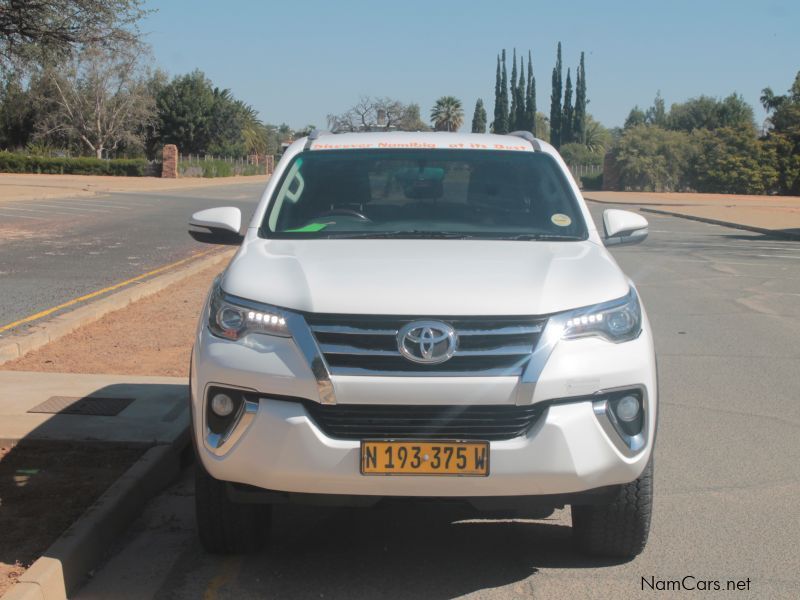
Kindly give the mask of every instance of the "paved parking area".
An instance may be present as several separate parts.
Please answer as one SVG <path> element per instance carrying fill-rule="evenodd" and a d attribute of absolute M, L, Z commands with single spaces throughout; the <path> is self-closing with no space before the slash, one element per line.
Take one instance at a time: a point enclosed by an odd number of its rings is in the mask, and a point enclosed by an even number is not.
<path fill-rule="evenodd" d="M 70 300 L 142 274 L 161 266 L 209 250 L 208 246 L 193 241 L 187 233 L 188 218 L 195 211 L 222 205 L 231 205 L 241 208 L 246 222 L 251 216 L 266 183 L 260 178 L 258 182 L 189 189 L 134 193 L 110 193 L 96 196 L 41 200 L 3 201 L 0 205 L 0 329 L 15 321 Z"/>
<path fill-rule="evenodd" d="M 440 505 L 390 506 L 374 510 L 279 508 L 269 549 L 255 556 L 223 558 L 204 554 L 194 533 L 192 486 L 190 475 L 153 501 L 76 599 L 108 598 L 348 598 L 632 598 L 654 595 L 645 581 L 663 589 L 669 579 L 702 586 L 705 580 L 733 581 L 749 589 L 728 594 L 735 597 L 795 598 L 800 587 L 800 559 L 795 549 L 800 535 L 800 402 L 800 244 L 676 218 L 650 215 L 651 238 L 641 246 L 615 250 L 616 258 L 641 290 L 655 332 L 660 376 L 661 411 L 655 463 L 656 483 L 655 510 L 650 543 L 642 556 L 625 564 L 589 560 L 571 551 L 568 509 L 543 521 L 511 520 Z M 591 205 L 596 218 L 605 206 Z"/>

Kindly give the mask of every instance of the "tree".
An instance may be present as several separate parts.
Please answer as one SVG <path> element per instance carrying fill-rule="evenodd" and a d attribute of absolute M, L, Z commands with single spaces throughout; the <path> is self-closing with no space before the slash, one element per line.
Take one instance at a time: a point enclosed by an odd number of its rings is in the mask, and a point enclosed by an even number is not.
<path fill-rule="evenodd" d="M 211 122 L 215 100 L 214 91 L 211 83 L 200 70 L 196 70 L 191 73 L 176 77 L 162 89 L 156 100 L 158 116 L 158 140 L 160 144 L 176 144 L 181 153 L 192 154 L 203 154 L 207 152 L 211 141 Z"/>
<path fill-rule="evenodd" d="M 493 129 L 494 133 L 505 134 L 509 132 L 509 109 L 508 82 L 506 66 L 506 52 L 504 48 L 501 53 L 500 70 L 501 74 L 499 92 L 498 96 L 499 100 L 495 110 L 495 119 Z"/>
<path fill-rule="evenodd" d="M 535 80 L 533 72 L 533 68 L 531 52 L 529 50 L 528 57 L 526 98 L 525 105 L 525 129 L 532 132 L 535 136 L 537 135 L 536 126 L 536 101 Z"/>
<path fill-rule="evenodd" d="M 495 93 L 494 118 L 491 127 L 491 131 L 497 133 L 498 128 L 502 128 L 502 104 L 501 83 L 502 81 L 501 76 L 500 57 L 499 54 L 496 58 L 496 70 Z"/>
<path fill-rule="evenodd" d="M 752 107 L 747 104 L 742 97 L 734 93 L 722 100 L 702 95 L 696 98 L 692 98 L 685 102 L 673 104 L 666 119 L 666 125 L 669 129 L 680 130 L 690 132 L 696 129 L 715 129 L 720 127 L 749 128 L 754 128 L 754 120 Z"/>
<path fill-rule="evenodd" d="M 574 141 L 572 128 L 574 116 L 574 108 L 572 104 L 572 86 L 570 70 L 568 67 L 564 96 L 561 135 L 561 144 L 567 144 Z"/>
<path fill-rule="evenodd" d="M 534 133 L 538 138 L 548 142 L 550 141 L 550 122 L 546 115 L 538 111 L 535 115 L 535 122 Z"/>
<path fill-rule="evenodd" d="M 520 74 L 516 91 L 515 91 L 517 99 L 514 130 L 529 130 L 526 125 L 526 86 L 524 70 L 524 61 L 522 57 L 520 57 Z"/>
<path fill-rule="evenodd" d="M 634 127 L 646 124 L 647 120 L 645 111 L 641 110 L 637 105 L 630 111 L 624 123 L 624 129 L 628 129 Z"/>
<path fill-rule="evenodd" d="M 0 67 L 9 68 L 35 62 L 59 62 L 83 47 L 124 49 L 136 43 L 139 37 L 136 24 L 148 11 L 142 9 L 143 0 L 0 0 Z"/>
<path fill-rule="evenodd" d="M 777 171 L 777 187 L 780 194 L 800 195 L 800 72 L 798 72 L 792 85 L 786 95 L 775 95 L 769 86 L 762 91 L 761 101 L 769 116 L 767 122 L 769 126 L 765 140 L 765 148 L 774 156 L 774 164 Z"/>
<path fill-rule="evenodd" d="M 486 133 L 486 128 L 487 114 L 483 104 L 483 100 L 479 98 L 476 102 L 471 129 L 472 133 Z"/>
<path fill-rule="evenodd" d="M 412 103 L 407 105 L 406 105 L 401 117 L 396 122 L 398 130 L 405 131 L 427 131 L 430 129 L 426 123 L 422 120 L 421 115 L 420 106 L 416 103 Z"/>
<path fill-rule="evenodd" d="M 600 123 L 595 120 L 591 115 L 587 114 L 586 119 L 586 124 L 584 144 L 589 151 L 595 153 L 604 154 L 612 145 L 613 139 L 612 133 Z"/>
<path fill-rule="evenodd" d="M 443 96 L 438 99 L 431 111 L 431 120 L 436 131 L 456 131 L 462 126 L 464 119 L 464 114 L 460 100 L 452 96 Z"/>
<path fill-rule="evenodd" d="M 558 42 L 556 64 L 553 69 L 551 81 L 552 83 L 551 100 L 550 117 L 550 142 L 554 147 L 559 148 L 561 141 L 561 118 L 562 73 L 561 42 Z"/>
<path fill-rule="evenodd" d="M 154 118 L 154 102 L 147 89 L 147 77 L 141 64 L 138 49 L 127 50 L 107 49 L 92 47 L 84 50 L 61 69 L 49 68 L 42 78 L 51 86 L 50 91 L 39 98 L 42 117 L 38 123 L 39 135 L 43 138 L 63 136 L 65 138 L 79 140 L 81 144 L 98 158 L 102 158 L 105 152 L 122 148 L 143 148 L 143 124 L 151 123 Z"/>
<path fill-rule="evenodd" d="M 581 52 L 579 65 L 577 73 L 575 106 L 574 109 L 573 135 L 576 141 L 582 144 L 586 142 L 586 107 L 587 103 L 586 88 L 586 80 L 584 56 L 584 52 Z"/>
<path fill-rule="evenodd" d="M 420 107 L 416 104 L 405 104 L 397 100 L 386 97 L 373 98 L 368 96 L 362 96 L 356 104 L 342 114 L 329 114 L 327 118 L 328 128 L 334 132 L 346 132 L 392 130 L 413 131 L 423 131 L 429 129 L 420 116 Z"/>
<path fill-rule="evenodd" d="M 654 100 L 654 104 L 645 112 L 645 122 L 648 124 L 655 125 L 661 127 L 665 127 L 667 123 L 667 118 L 665 108 L 665 103 L 661 95 L 659 90 Z"/>
<path fill-rule="evenodd" d="M 516 130 L 517 128 L 517 122 L 516 122 L 518 102 L 517 85 L 517 75 L 516 50 L 514 47 L 512 55 L 512 69 L 510 87 L 511 103 L 509 113 L 508 127 L 509 131 Z"/>
<path fill-rule="evenodd" d="M 17 149 L 25 147 L 33 137 L 35 125 L 35 113 L 31 94 L 21 84 L 18 78 L 9 77 L 0 89 L 0 149 Z"/>

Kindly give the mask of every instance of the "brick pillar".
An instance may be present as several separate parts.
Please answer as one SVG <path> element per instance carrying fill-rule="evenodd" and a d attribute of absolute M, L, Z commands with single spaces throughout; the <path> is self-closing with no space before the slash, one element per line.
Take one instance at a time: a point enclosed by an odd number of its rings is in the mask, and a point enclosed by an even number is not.
<path fill-rule="evenodd" d="M 178 150 L 176 145 L 172 144 L 168 144 L 164 146 L 162 154 L 162 171 L 161 178 L 178 178 Z"/>
<path fill-rule="evenodd" d="M 274 171 L 274 156 L 272 155 L 268 155 L 265 157 L 266 163 L 266 173 L 269 175 L 273 173 Z"/>

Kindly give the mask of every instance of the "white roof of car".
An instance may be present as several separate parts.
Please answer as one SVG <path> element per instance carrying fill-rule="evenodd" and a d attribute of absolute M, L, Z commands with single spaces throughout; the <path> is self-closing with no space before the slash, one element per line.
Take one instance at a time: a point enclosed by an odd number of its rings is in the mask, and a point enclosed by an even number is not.
<path fill-rule="evenodd" d="M 525 138 L 513 135 L 482 134 L 441 132 L 370 132 L 366 133 L 341 133 L 337 134 L 321 133 L 314 139 L 314 134 L 307 149 L 314 150 L 369 149 L 407 149 L 420 148 L 443 149 L 477 149 L 521 151 L 535 151 L 533 144 Z M 548 144 L 537 139 L 539 149 Z"/>

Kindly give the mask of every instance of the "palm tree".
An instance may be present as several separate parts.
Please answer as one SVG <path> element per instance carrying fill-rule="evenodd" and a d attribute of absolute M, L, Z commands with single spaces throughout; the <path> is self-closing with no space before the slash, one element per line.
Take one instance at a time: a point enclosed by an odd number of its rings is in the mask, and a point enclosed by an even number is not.
<path fill-rule="evenodd" d="M 439 98 L 431 111 L 431 120 L 436 131 L 457 131 L 462 125 L 464 121 L 464 114 L 461 101 L 453 96 L 444 96 Z"/>

